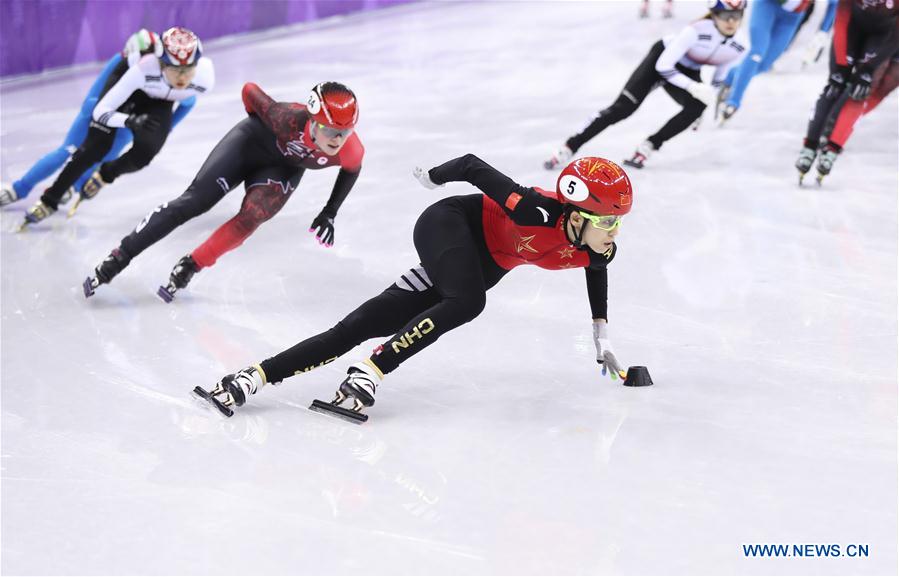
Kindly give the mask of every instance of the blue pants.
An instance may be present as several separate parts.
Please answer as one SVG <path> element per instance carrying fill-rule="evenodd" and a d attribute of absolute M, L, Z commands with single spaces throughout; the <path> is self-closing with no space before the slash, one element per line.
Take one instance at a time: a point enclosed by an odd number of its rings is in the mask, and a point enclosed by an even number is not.
<path fill-rule="evenodd" d="M 29 169 L 23 177 L 12 184 L 18 199 L 26 197 L 37 184 L 52 175 L 63 166 L 85 139 L 91 119 L 93 111 L 108 77 L 122 59 L 118 54 L 111 58 L 91 87 L 78 115 L 70 127 L 63 144 L 40 159 Z M 132 140 L 133 136 L 128 128 L 121 128 L 116 131 L 115 139 L 111 150 L 103 157 L 103 162 L 115 159 Z M 84 183 L 100 165 L 97 163 L 89 168 L 74 184 L 76 191 L 80 191 Z"/>
<path fill-rule="evenodd" d="M 745 91 L 754 76 L 761 71 L 767 71 L 786 49 L 799 26 L 802 19 L 802 13 L 786 12 L 776 0 L 755 0 L 752 4 L 750 27 L 750 51 L 740 65 L 731 70 L 725 82 L 732 89 L 726 103 L 739 108 Z"/>

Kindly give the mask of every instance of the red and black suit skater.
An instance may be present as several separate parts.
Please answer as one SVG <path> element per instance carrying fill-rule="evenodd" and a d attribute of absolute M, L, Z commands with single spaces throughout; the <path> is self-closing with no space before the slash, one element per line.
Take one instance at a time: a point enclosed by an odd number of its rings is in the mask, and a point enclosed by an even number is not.
<path fill-rule="evenodd" d="M 416 169 L 416 178 L 429 189 L 450 182 L 467 182 L 484 193 L 448 197 L 426 208 L 415 225 L 413 240 L 422 263 L 402 274 L 396 283 L 349 314 L 329 330 L 309 338 L 275 356 L 223 378 L 209 394 L 221 408 L 240 405 L 266 383 L 274 383 L 330 362 L 368 339 L 392 335 L 368 359 L 351 365 L 333 404 L 338 405 L 352 396 L 356 413 L 373 404 L 377 384 L 404 361 L 436 341 L 441 335 L 476 318 L 486 306 L 486 292 L 515 267 L 528 264 L 551 270 L 584 268 L 598 361 L 613 378 L 625 375 L 611 348 L 607 327 L 607 265 L 614 259 L 621 216 L 631 211 L 633 190 L 628 176 L 619 165 L 601 158 L 589 157 L 575 160 L 560 173 L 555 192 L 521 186 L 471 153 L 427 171 Z"/>
<path fill-rule="evenodd" d="M 829 80 L 817 100 L 813 116 L 809 122 L 802 149 L 795 165 L 800 173 L 800 180 L 811 168 L 817 156 L 817 169 L 819 182 L 829 173 L 841 148 L 835 141 L 821 143 L 821 135 L 826 132 L 826 126 L 836 118 L 843 104 L 848 100 L 863 102 L 869 97 L 875 70 L 899 49 L 899 3 L 895 0 L 839 0 L 834 25 L 834 34 L 831 50 Z"/>
<path fill-rule="evenodd" d="M 246 194 L 238 214 L 220 227 L 204 242 L 175 265 L 167 287 L 160 287 L 159 295 L 169 302 L 176 290 L 184 288 L 196 272 L 215 263 L 221 255 L 239 246 L 263 223 L 275 215 L 285 204 L 297 187 L 305 170 L 339 166 L 340 170 L 329 199 L 310 227 L 320 243 L 330 248 L 334 241 L 334 220 L 340 207 L 352 188 L 360 173 L 364 149 L 354 129 L 358 116 L 358 106 L 354 92 L 338 82 L 324 82 L 314 87 L 306 104 L 276 102 L 254 83 L 247 83 L 242 90 L 243 102 L 249 116 L 233 127 L 215 147 L 186 191 L 179 197 L 158 207 L 139 223 L 95 270 L 95 276 L 84 280 L 85 296 L 91 296 L 98 285 L 108 283 L 140 253 L 189 220 L 209 210 L 243 181 Z"/>

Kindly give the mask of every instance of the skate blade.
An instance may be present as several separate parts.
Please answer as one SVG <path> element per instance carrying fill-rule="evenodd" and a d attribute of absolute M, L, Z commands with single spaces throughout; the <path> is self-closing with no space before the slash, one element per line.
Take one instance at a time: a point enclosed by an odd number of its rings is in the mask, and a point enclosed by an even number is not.
<path fill-rule="evenodd" d="M 208 402 L 213 407 L 226 417 L 233 417 L 233 410 L 226 406 L 220 401 L 211 395 L 211 393 L 199 386 L 198 386 L 193 389 L 193 393 L 198 397 Z"/>
<path fill-rule="evenodd" d="M 95 294 L 95 289 L 99 286 L 99 282 L 94 282 L 97 280 L 92 277 L 87 277 L 83 283 L 83 289 L 85 298 L 89 298 Z"/>
<path fill-rule="evenodd" d="M 80 195 L 74 204 L 69 210 L 67 214 L 67 218 L 72 218 L 75 214 L 81 203 L 83 199 Z"/>
<path fill-rule="evenodd" d="M 23 221 L 15 230 L 16 233 L 22 233 L 26 231 L 28 227 L 31 223 L 28 221 Z"/>
<path fill-rule="evenodd" d="M 355 424 L 360 424 L 368 421 L 368 415 L 350 410 L 339 406 L 316 399 L 310 406 L 308 410 L 342 419 Z"/>
<path fill-rule="evenodd" d="M 160 285 L 157 291 L 157 296 L 167 303 L 171 303 L 174 299 L 174 291 L 171 291 L 166 287 Z"/>

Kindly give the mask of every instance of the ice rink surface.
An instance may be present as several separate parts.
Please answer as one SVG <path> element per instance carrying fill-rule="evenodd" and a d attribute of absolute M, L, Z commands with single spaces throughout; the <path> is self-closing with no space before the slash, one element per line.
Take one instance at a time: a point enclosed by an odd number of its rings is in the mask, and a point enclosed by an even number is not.
<path fill-rule="evenodd" d="M 313 398 L 330 399 L 348 364 L 361 359 L 380 341 L 371 341 L 332 364 L 262 391 L 228 421 L 195 404 L 188 392 L 328 328 L 418 262 L 410 237 L 418 213 L 442 196 L 474 192 L 463 184 L 427 192 L 409 173 L 472 151 L 523 184 L 553 188 L 556 176 L 540 168 L 546 155 L 614 98 L 653 42 L 703 14 L 703 4 L 677 2 L 675 19 L 638 21 L 636 3 L 484 2 L 415 5 L 256 36 L 206 43 L 217 70 L 217 85 L 178 128 L 149 168 L 116 181 L 68 221 L 62 212 L 21 235 L 12 232 L 40 191 L 2 211 L 2 570 L 6 574 L 873 574 L 895 574 L 897 564 L 897 95 L 862 120 L 824 187 L 797 186 L 794 166 L 810 109 L 827 75 L 824 62 L 800 71 L 801 49 L 813 31 L 811 24 L 773 72 L 756 78 L 731 124 L 719 129 L 711 120 L 671 141 L 641 171 L 631 170 L 636 200 L 618 238 L 619 254 L 610 267 L 610 330 L 621 361 L 649 367 L 656 386 L 634 390 L 602 377 L 596 364 L 583 273 L 521 267 L 489 293 L 486 312 L 387 376 L 366 425 L 355 426 L 306 410 Z M 359 135 L 367 149 L 362 176 L 336 219 L 336 246 L 322 249 L 306 230 L 330 193 L 336 170 L 308 172 L 291 202 L 241 247 L 201 274 L 168 306 L 154 295 L 176 261 L 238 210 L 241 189 L 139 256 L 124 273 L 86 302 L 80 284 L 86 275 L 151 208 L 182 193 L 217 140 L 245 114 L 239 96 L 244 81 L 255 81 L 278 100 L 304 101 L 312 84 L 332 78 L 349 84 L 361 100 Z M 99 66 L 0 84 L 2 100 L 2 177 L 8 183 L 60 142 Z M 636 114 L 591 142 L 580 151 L 620 161 L 677 110 L 672 100 L 657 90 Z M 746 558 L 743 544 L 867 544 L 869 557 Z"/>

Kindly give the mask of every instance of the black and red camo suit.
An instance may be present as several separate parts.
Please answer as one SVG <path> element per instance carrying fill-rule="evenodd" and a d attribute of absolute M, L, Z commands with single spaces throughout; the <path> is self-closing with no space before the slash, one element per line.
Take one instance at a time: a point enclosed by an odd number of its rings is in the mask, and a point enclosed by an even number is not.
<path fill-rule="evenodd" d="M 303 104 L 276 102 L 254 83 L 247 83 L 242 90 L 243 101 L 249 116 L 231 129 L 212 151 L 188 188 L 181 196 L 160 206 L 142 220 L 134 231 L 122 240 L 120 248 L 130 260 L 187 221 L 209 210 L 243 181 L 246 194 L 239 213 L 223 225 L 191 254 L 200 268 L 211 266 L 222 254 L 239 246 L 261 224 L 276 214 L 285 204 L 296 188 L 305 170 L 339 166 L 340 170 L 329 199 L 321 214 L 333 218 L 353 186 L 360 172 L 364 149 L 356 133 L 352 133 L 338 154 L 331 157 L 314 146 L 310 134 L 310 118 Z"/>

